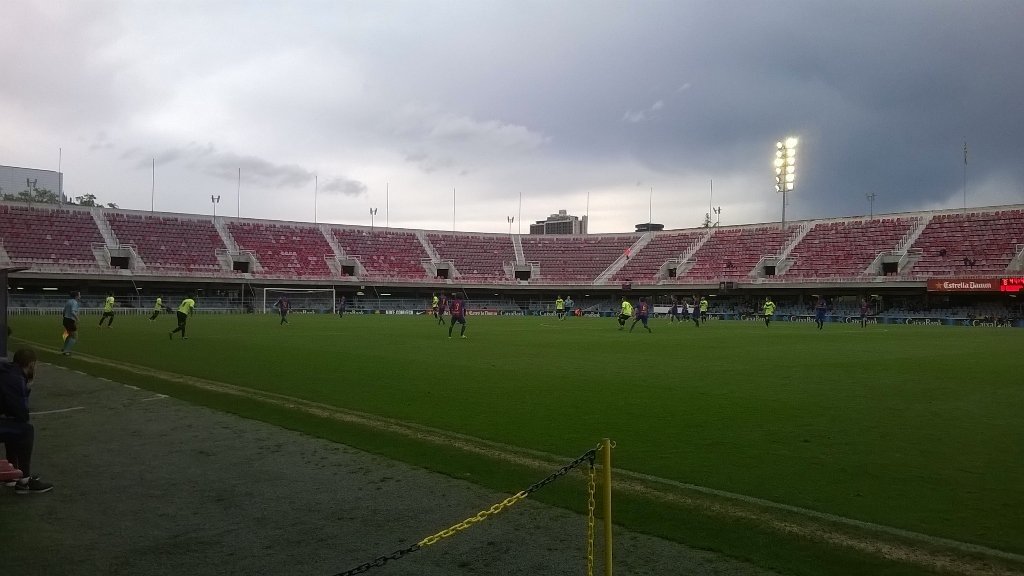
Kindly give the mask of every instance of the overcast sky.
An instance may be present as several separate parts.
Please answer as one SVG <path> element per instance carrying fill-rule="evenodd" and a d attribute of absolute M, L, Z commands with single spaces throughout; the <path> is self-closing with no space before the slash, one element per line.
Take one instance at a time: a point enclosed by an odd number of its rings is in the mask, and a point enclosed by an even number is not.
<path fill-rule="evenodd" d="M 518 228 L 561 208 L 582 216 L 589 209 L 592 232 L 623 232 L 650 218 L 673 228 L 699 226 L 710 204 L 722 207 L 722 224 L 778 221 L 781 211 L 772 165 L 776 140 L 789 135 L 799 137 L 797 186 L 787 209 L 787 219 L 867 214 L 867 193 L 876 193 L 875 213 L 963 206 L 965 139 L 968 145 L 967 202 L 971 206 L 1024 203 L 1024 6 L 1021 0 L 604 2 L 600 1 L 182 1 L 0 0 L 0 164 L 56 170 L 60 149 L 67 195 L 91 194 L 124 208 L 150 210 L 154 160 L 157 211 L 212 213 L 211 195 L 220 195 L 219 215 L 306 221 L 319 221 L 370 225 L 369 208 L 379 209 L 374 224 L 446 230 L 454 226 L 460 230 L 500 232 Z"/>

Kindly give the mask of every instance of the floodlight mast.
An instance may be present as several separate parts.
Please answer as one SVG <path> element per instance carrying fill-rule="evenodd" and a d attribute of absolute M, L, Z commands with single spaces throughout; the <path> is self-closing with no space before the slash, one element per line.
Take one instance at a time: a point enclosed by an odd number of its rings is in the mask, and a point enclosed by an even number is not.
<path fill-rule="evenodd" d="M 775 171 L 776 192 L 782 194 L 782 211 L 781 228 L 785 231 L 786 219 L 786 193 L 793 191 L 795 184 L 796 147 L 798 143 L 798 139 L 794 137 L 789 137 L 782 141 L 778 141 L 776 145 L 776 155 L 774 163 Z"/>

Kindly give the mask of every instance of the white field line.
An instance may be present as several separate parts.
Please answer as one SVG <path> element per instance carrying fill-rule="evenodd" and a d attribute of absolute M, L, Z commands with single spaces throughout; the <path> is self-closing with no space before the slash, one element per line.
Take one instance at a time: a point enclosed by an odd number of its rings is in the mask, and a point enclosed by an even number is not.
<path fill-rule="evenodd" d="M 32 412 L 30 413 L 32 416 L 50 414 L 61 413 L 79 410 L 85 409 L 85 407 L 81 406 L 67 408 L 51 410 L 46 411 Z"/>
<path fill-rule="evenodd" d="M 263 401 L 316 416 L 357 424 L 452 447 L 469 452 L 521 465 L 544 469 L 563 464 L 565 457 L 498 443 L 462 434 L 358 412 L 271 392 L 256 390 L 239 386 L 169 373 L 147 367 L 79 354 L 78 359 L 96 364 L 115 367 L 136 373 L 212 391 Z M 618 477 L 634 480 L 619 488 L 629 488 L 631 492 L 671 501 L 671 497 L 638 485 L 640 481 L 692 491 L 753 505 L 785 511 L 809 518 L 899 537 L 923 543 L 1020 563 L 1024 563 L 1024 555 L 978 545 L 854 519 L 731 492 L 671 480 L 616 468 L 613 472 Z M 1020 572 L 991 571 L 983 570 L 967 570 L 977 574 L 1024 574 Z M 931 552 L 915 550 L 918 554 L 945 564 Z M 829 542 L 841 543 L 829 538 Z"/>

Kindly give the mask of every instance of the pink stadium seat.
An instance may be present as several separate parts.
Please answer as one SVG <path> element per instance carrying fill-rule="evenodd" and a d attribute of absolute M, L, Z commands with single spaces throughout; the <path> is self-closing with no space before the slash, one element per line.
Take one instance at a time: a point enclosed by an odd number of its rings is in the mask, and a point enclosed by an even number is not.
<path fill-rule="evenodd" d="M 663 264 L 669 260 L 678 257 L 690 247 L 692 243 L 700 238 L 707 231 L 674 231 L 656 234 L 646 246 L 636 254 L 632 255 L 628 262 L 612 277 L 612 281 L 617 283 L 626 281 L 637 282 L 649 282 L 654 281 Z"/>
<path fill-rule="evenodd" d="M 784 232 L 777 226 L 761 226 L 759 227 L 729 228 L 716 229 L 712 235 L 691 258 L 693 266 L 683 274 L 676 277 L 678 282 L 708 282 L 724 280 L 742 281 L 748 279 L 750 273 L 763 256 L 780 254 L 787 240 L 799 229 L 795 226 L 791 226 Z"/>
<path fill-rule="evenodd" d="M 592 283 L 609 266 L 640 238 L 640 234 L 621 236 L 521 236 L 522 247 L 527 262 L 539 262 L 540 271 L 536 279 L 546 283 Z"/>
<path fill-rule="evenodd" d="M 226 248 L 212 221 L 208 219 L 115 213 L 107 212 L 105 216 L 120 244 L 132 244 L 149 270 L 163 272 L 190 272 L 219 271 L 221 267 L 215 252 Z"/>
<path fill-rule="evenodd" d="M 21 479 L 23 475 L 21 470 L 17 469 L 5 459 L 0 459 L 0 482 L 8 482 Z"/>
<path fill-rule="evenodd" d="M 90 212 L 86 210 L 35 205 L 31 207 L 23 206 L 0 205 L 0 241 L 15 265 L 59 264 L 97 271 L 98 266 L 91 247 L 95 244 L 104 244 L 104 240 Z"/>
<path fill-rule="evenodd" d="M 853 278 L 864 275 L 867 268 L 881 252 L 895 249 L 900 240 L 912 229 L 915 220 L 908 218 L 886 218 L 871 220 L 826 222 L 817 224 L 801 240 L 789 255 L 795 261 L 785 273 L 786 278 Z"/>
<path fill-rule="evenodd" d="M 262 267 L 261 276 L 288 278 L 330 278 L 333 274 L 324 257 L 334 257 L 334 252 L 318 227 L 310 225 L 292 224 L 276 224 L 264 222 L 242 221 L 229 221 L 227 225 L 230 232 L 240 249 L 254 251 Z"/>
<path fill-rule="evenodd" d="M 911 247 L 920 256 L 907 275 L 912 277 L 947 276 L 957 275 L 962 276 L 999 274 L 1004 273 L 1016 254 L 1016 245 L 1024 243 L 1024 214 L 1019 210 L 1005 210 L 994 212 L 941 214 L 932 219 Z"/>
<path fill-rule="evenodd" d="M 375 277 L 409 279 L 427 279 L 427 273 L 421 262 L 429 257 L 414 233 L 388 230 L 370 232 L 360 229 L 350 229 L 332 228 L 332 233 L 337 242 L 349 256 L 358 259 L 368 274 Z"/>
<path fill-rule="evenodd" d="M 484 283 L 488 282 L 501 283 L 511 281 L 505 270 L 505 264 L 515 262 L 515 253 L 512 239 L 506 235 L 471 235 L 436 233 L 428 233 L 427 238 L 443 261 L 452 261 L 461 278 L 467 281 Z"/>

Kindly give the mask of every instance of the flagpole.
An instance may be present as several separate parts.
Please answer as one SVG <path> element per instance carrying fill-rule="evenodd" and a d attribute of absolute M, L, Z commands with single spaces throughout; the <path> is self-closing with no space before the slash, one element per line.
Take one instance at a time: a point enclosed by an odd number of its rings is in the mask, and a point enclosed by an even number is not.
<path fill-rule="evenodd" d="M 966 215 L 967 207 L 966 195 L 967 189 L 967 175 L 968 153 L 968 149 L 967 144 L 965 139 L 964 142 L 964 146 L 963 150 L 964 154 L 963 179 L 963 210 Z"/>
<path fill-rule="evenodd" d="M 236 197 L 236 217 L 240 217 L 240 188 L 241 170 L 242 169 L 238 168 L 238 175 Z"/>
<path fill-rule="evenodd" d="M 151 212 L 155 212 L 155 157 L 152 160 L 152 169 L 151 194 Z"/>
<path fill-rule="evenodd" d="M 456 226 L 456 189 L 457 188 L 453 187 L 453 225 L 452 229 L 454 233 Z"/>
<path fill-rule="evenodd" d="M 389 181 L 386 184 L 386 229 L 389 229 Z"/>
<path fill-rule="evenodd" d="M 713 213 L 713 179 L 711 179 L 710 182 L 709 206 L 709 212 L 708 214 L 710 219 L 710 214 Z"/>
<path fill-rule="evenodd" d="M 318 192 L 318 175 L 315 174 L 314 177 L 315 181 L 314 198 L 314 223 L 318 223 L 317 214 Z"/>
<path fill-rule="evenodd" d="M 62 163 L 62 148 L 63 147 L 59 148 L 58 171 L 58 197 L 59 205 L 63 205 L 63 178 L 61 169 Z"/>

